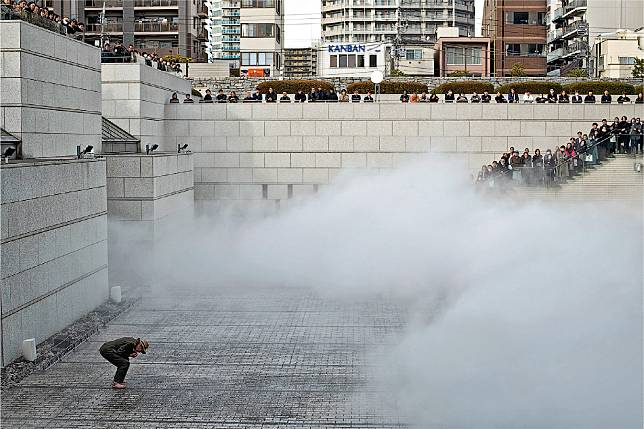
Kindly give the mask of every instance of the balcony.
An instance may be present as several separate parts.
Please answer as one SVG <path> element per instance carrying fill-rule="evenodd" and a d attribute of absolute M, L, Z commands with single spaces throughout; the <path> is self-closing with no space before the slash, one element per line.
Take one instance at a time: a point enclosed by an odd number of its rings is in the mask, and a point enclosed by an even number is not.
<path fill-rule="evenodd" d="M 203 28 L 197 33 L 196 40 L 201 41 L 207 41 L 208 39 L 208 32 Z"/>
<path fill-rule="evenodd" d="M 562 29 L 557 29 L 549 32 L 547 36 L 547 43 L 552 43 L 562 37 L 563 31 Z"/>
<path fill-rule="evenodd" d="M 562 58 L 563 54 L 563 48 L 558 48 L 553 51 L 548 53 L 547 56 L 547 62 L 549 63 L 554 62 Z"/>
<path fill-rule="evenodd" d="M 102 9 L 104 3 L 106 9 L 123 9 L 123 1 L 117 0 L 85 0 L 85 9 Z"/>
<path fill-rule="evenodd" d="M 234 37 L 224 36 L 223 38 L 222 36 L 221 42 L 228 43 L 235 42 L 239 43 L 240 42 L 240 38 L 238 37 Z"/>
<path fill-rule="evenodd" d="M 581 14 L 585 14 L 587 7 L 587 0 L 573 0 L 564 8 L 564 12 L 562 16 L 563 19 L 569 18 Z"/>
<path fill-rule="evenodd" d="M 579 41 L 571 44 L 563 48 L 563 58 L 568 58 L 574 56 L 579 56 L 587 54 L 587 45 L 584 43 Z"/>
<path fill-rule="evenodd" d="M 222 20 L 221 23 L 223 25 L 235 26 L 239 26 L 240 25 L 240 21 Z"/>
<path fill-rule="evenodd" d="M 173 9 L 178 7 L 178 0 L 134 0 L 134 9 L 143 8 L 171 8 Z"/>
<path fill-rule="evenodd" d="M 557 22 L 564 19 L 563 18 L 564 9 L 563 8 L 558 8 L 554 10 L 552 20 L 553 22 Z"/>
<path fill-rule="evenodd" d="M 227 17 L 240 17 L 240 13 L 238 10 L 234 10 L 228 9 L 222 12 L 222 16 Z"/>
<path fill-rule="evenodd" d="M 578 35 L 581 35 L 586 33 L 588 29 L 588 25 L 586 21 L 582 20 L 578 20 L 563 28 L 562 35 L 562 39 L 567 39 L 572 38 Z"/>
<path fill-rule="evenodd" d="M 226 29 L 222 29 L 222 34 L 240 34 L 241 32 L 240 28 L 224 28 Z"/>
<path fill-rule="evenodd" d="M 336 16 L 326 17 L 322 18 L 322 24 L 335 24 L 344 22 L 345 20 L 344 16 L 340 15 L 341 16 Z"/>
<path fill-rule="evenodd" d="M 86 34 L 93 33 L 101 33 L 102 30 L 106 33 L 110 33 L 112 34 L 119 33 L 123 33 L 123 24 L 119 22 L 120 23 L 107 23 L 103 25 L 103 30 L 101 28 L 101 24 L 86 24 Z"/>
<path fill-rule="evenodd" d="M 208 17 L 208 8 L 204 3 L 197 8 L 197 16 L 203 19 L 209 18 Z"/>
<path fill-rule="evenodd" d="M 178 24 L 169 22 L 134 22 L 134 33 L 157 33 L 178 32 Z"/>
<path fill-rule="evenodd" d="M 233 1 L 230 1 L 226 2 L 222 2 L 221 7 L 225 9 L 238 8 L 240 8 L 240 2 Z"/>

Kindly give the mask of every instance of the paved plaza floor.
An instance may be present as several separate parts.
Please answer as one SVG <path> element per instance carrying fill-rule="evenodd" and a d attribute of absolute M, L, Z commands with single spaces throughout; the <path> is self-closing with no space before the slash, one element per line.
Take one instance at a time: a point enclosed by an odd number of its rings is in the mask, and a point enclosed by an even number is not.
<path fill-rule="evenodd" d="M 2 393 L 2 428 L 121 428 L 126 427 L 170 429 L 189 428 L 404 428 L 405 423 L 391 397 L 371 383 L 372 374 L 377 373 L 378 357 L 395 341 L 404 325 L 404 313 L 399 306 L 384 300 L 337 300 L 324 298 L 312 291 L 295 289 L 268 289 L 250 290 L 219 289 L 199 292 L 178 291 L 162 297 L 145 297 L 131 310 L 119 317 L 48 370 L 31 375 L 15 387 Z M 114 367 L 99 356 L 98 349 L 103 342 L 123 336 L 139 336 L 152 342 L 148 354 L 133 360 L 127 377 L 128 389 L 116 392 L 110 388 Z"/>

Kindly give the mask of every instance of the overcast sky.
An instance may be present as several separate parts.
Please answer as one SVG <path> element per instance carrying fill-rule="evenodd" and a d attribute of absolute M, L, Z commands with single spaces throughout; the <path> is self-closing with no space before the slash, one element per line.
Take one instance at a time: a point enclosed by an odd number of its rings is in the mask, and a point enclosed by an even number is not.
<path fill-rule="evenodd" d="M 307 47 L 311 46 L 311 41 L 320 39 L 320 14 L 321 0 L 285 0 L 285 47 L 289 48 L 298 47 Z M 476 34 L 480 35 L 480 27 L 483 3 L 483 0 L 475 0 L 476 20 Z"/>

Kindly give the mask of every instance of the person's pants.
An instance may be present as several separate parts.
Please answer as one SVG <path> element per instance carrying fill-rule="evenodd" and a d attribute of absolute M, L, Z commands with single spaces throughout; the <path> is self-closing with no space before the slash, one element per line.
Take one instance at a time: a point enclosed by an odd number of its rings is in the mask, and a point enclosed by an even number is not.
<path fill-rule="evenodd" d="M 125 358 L 115 353 L 101 350 L 100 352 L 103 357 L 111 363 L 117 367 L 117 369 L 114 378 L 114 382 L 119 383 L 123 383 L 129 368 L 130 363 L 128 358 Z"/>

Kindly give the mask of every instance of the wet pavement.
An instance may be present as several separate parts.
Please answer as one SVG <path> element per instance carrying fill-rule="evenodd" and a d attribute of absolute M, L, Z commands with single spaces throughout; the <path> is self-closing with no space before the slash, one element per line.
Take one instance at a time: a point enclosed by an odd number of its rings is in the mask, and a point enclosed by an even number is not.
<path fill-rule="evenodd" d="M 296 289 L 266 289 L 254 290 L 218 289 L 205 292 L 173 293 L 162 297 L 144 298 L 133 309 L 118 317 L 51 368 L 27 377 L 16 387 L 4 391 L 2 397 L 2 428 L 121 428 L 128 425 L 139 428 L 177 429 L 182 428 L 396 428 L 405 426 L 405 419 L 398 414 L 396 404 L 371 381 L 387 348 L 396 341 L 404 324 L 404 313 L 400 307 L 385 300 L 341 301 L 321 297 L 314 292 Z M 127 377 L 128 389 L 116 392 L 110 388 L 114 367 L 100 357 L 98 349 L 103 342 L 123 336 L 139 336 L 152 342 L 148 354 L 133 360 Z"/>

